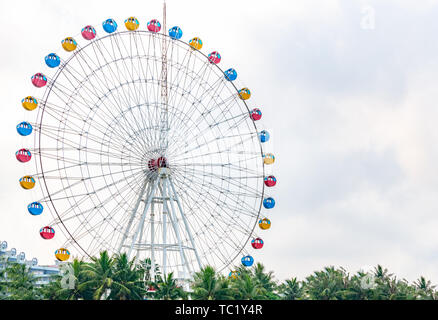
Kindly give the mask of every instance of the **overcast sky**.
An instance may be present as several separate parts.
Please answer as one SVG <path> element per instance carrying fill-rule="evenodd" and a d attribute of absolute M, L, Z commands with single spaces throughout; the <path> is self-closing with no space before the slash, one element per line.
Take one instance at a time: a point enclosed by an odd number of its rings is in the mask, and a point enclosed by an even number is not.
<path fill-rule="evenodd" d="M 273 170 L 279 181 L 273 194 L 278 204 L 271 214 L 272 228 L 262 234 L 266 244 L 256 258 L 276 273 L 278 280 L 297 275 L 301 279 L 312 272 L 327 265 L 342 266 L 353 273 L 363 266 L 381 264 L 401 276 L 413 281 L 422 274 L 438 284 L 438 143 L 438 93 L 436 89 L 438 72 L 438 1 L 390 0 L 362 1 L 342 0 L 273 1 L 186 1 L 168 0 L 168 23 L 182 27 L 185 41 L 192 35 L 200 36 L 206 44 L 205 51 L 220 49 L 224 65 L 231 65 L 239 70 L 239 79 L 252 89 L 253 101 L 263 110 L 263 124 L 274 136 L 272 147 L 277 159 Z M 42 67 L 44 55 L 61 50 L 59 41 L 66 36 L 78 34 L 85 24 L 99 25 L 110 16 L 121 25 L 128 16 L 135 15 L 145 24 L 148 19 L 161 18 L 162 1 L 149 0 L 113 1 L 0 1 L 0 73 L 1 111 L 0 142 L 2 150 L 0 196 L 2 207 L 0 211 L 0 240 L 7 240 L 10 246 L 27 253 L 27 258 L 37 257 L 41 263 L 53 263 L 53 253 L 38 236 L 39 223 L 34 223 L 25 208 L 32 197 L 40 198 L 40 189 L 24 194 L 18 183 L 24 171 L 13 155 L 24 143 L 14 130 L 25 114 L 20 105 L 22 97 L 35 93 L 28 78 Z"/>

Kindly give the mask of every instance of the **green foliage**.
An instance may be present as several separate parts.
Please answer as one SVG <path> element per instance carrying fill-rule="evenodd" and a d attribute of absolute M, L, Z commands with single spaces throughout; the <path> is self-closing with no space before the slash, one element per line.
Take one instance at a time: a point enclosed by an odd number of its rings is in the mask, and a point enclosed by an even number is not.
<path fill-rule="evenodd" d="M 279 294 L 281 295 L 283 300 L 298 300 L 302 299 L 303 295 L 303 288 L 301 284 L 297 279 L 298 278 L 293 278 L 287 280 L 278 287 Z"/>
<path fill-rule="evenodd" d="M 161 276 L 156 284 L 156 291 L 154 295 L 154 299 L 167 300 L 187 299 L 187 294 L 182 287 L 178 285 L 176 281 L 173 277 L 173 272 L 171 272 L 162 280 Z"/>
<path fill-rule="evenodd" d="M 232 298 L 232 292 L 230 286 L 230 280 L 221 275 L 216 273 L 215 269 L 211 266 L 207 266 L 194 274 L 192 283 L 191 283 L 193 291 L 191 295 L 192 299 L 197 300 L 228 300 Z"/>
<path fill-rule="evenodd" d="M 164 300 L 186 299 L 203 300 L 231 300 L 235 299 L 250 300 L 274 300 L 278 299 L 289 300 L 437 300 L 438 295 L 434 285 L 423 277 L 410 284 L 406 279 L 399 279 L 378 264 L 371 273 L 358 272 L 352 276 L 344 269 L 331 266 L 315 272 L 301 281 L 296 278 L 290 278 L 279 284 L 275 279 L 272 271 L 267 271 L 261 262 L 250 268 L 242 266 L 234 269 L 240 275 L 235 279 L 227 277 L 219 273 L 211 266 L 207 266 L 194 274 L 190 286 L 190 292 L 184 291 L 183 284 L 170 273 L 163 277 L 157 265 L 153 273 L 150 258 L 135 264 L 135 260 L 129 260 L 125 253 L 111 257 L 105 251 L 88 262 L 75 259 L 70 264 L 74 284 L 71 288 L 63 286 L 62 275 L 54 276 L 50 284 L 37 288 L 35 278 L 26 265 L 1 261 L 4 268 L 0 268 L 0 299 L 29 300 L 43 299 L 56 300 L 90 300 L 94 299 L 123 300 L 159 299 Z"/>
<path fill-rule="evenodd" d="M 2 299 L 15 300 L 35 300 L 39 299 L 39 294 L 36 289 L 35 284 L 36 280 L 32 273 L 29 271 L 29 267 L 23 264 L 14 263 L 6 266 L 5 270 L 3 271 L 3 275 L 1 285 L 2 292 L 0 296 Z"/>

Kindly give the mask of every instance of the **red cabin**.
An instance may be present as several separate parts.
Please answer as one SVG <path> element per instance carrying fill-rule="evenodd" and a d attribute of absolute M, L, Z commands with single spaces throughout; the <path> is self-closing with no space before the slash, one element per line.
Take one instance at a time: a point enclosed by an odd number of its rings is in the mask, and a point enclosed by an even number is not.
<path fill-rule="evenodd" d="M 157 164 L 159 168 L 163 168 L 167 167 L 167 159 L 164 157 L 160 157 L 156 160 L 157 162 Z"/>
<path fill-rule="evenodd" d="M 30 151 L 27 149 L 20 149 L 20 150 L 16 152 L 16 159 L 20 162 L 25 163 L 31 160 L 32 155 Z"/>
<path fill-rule="evenodd" d="M 214 64 L 218 64 L 221 60 L 221 55 L 216 51 L 214 51 L 208 55 L 208 60 L 209 58 L 210 63 Z"/>
<path fill-rule="evenodd" d="M 38 88 L 44 87 L 47 83 L 47 78 L 42 73 L 38 73 L 34 75 L 33 75 L 31 79 L 33 85 Z"/>
<path fill-rule="evenodd" d="M 267 187 L 274 187 L 276 185 L 277 181 L 275 177 L 275 176 L 270 175 L 272 176 L 269 176 L 264 178 L 264 182 Z"/>
<path fill-rule="evenodd" d="M 156 171 L 158 169 L 158 165 L 157 160 L 153 159 L 150 159 L 148 162 L 148 169 L 151 171 Z"/>
<path fill-rule="evenodd" d="M 152 19 L 154 20 L 149 21 L 147 25 L 148 30 L 151 32 L 157 33 L 158 32 L 161 30 L 161 23 L 156 19 Z"/>
<path fill-rule="evenodd" d="M 95 38 L 96 36 L 96 31 L 93 26 L 88 25 L 82 29 L 81 33 L 84 39 L 89 40 L 91 40 Z"/>
<path fill-rule="evenodd" d="M 55 230 L 51 227 L 47 226 L 40 229 L 40 234 L 43 239 L 49 240 L 53 238 L 54 238 L 55 234 Z"/>
<path fill-rule="evenodd" d="M 261 119 L 262 117 L 262 113 L 260 109 L 254 108 L 256 109 L 254 109 L 250 112 L 250 116 L 252 120 L 257 121 Z"/>
<path fill-rule="evenodd" d="M 263 247 L 264 243 L 264 241 L 260 238 L 256 238 L 251 241 L 252 248 L 253 247 L 255 249 L 261 249 Z"/>

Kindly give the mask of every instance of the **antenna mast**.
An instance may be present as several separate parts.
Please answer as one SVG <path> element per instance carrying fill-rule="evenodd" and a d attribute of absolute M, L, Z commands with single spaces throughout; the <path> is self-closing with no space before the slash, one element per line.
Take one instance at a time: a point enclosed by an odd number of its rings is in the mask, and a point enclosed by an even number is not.
<path fill-rule="evenodd" d="M 162 43 L 162 60 L 161 83 L 161 90 L 162 110 L 161 114 L 160 143 L 160 150 L 162 154 L 161 156 L 164 156 L 164 154 L 167 150 L 168 144 L 167 137 L 169 129 L 168 124 L 168 85 L 167 49 L 168 51 L 166 35 L 165 34 L 167 29 L 166 22 L 166 0 L 163 3 L 163 26 L 162 30 L 163 34 Z"/>

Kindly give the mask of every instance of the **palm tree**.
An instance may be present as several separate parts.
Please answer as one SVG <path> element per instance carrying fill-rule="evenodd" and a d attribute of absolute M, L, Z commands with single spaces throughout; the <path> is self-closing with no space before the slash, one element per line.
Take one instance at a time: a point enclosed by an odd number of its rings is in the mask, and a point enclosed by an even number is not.
<path fill-rule="evenodd" d="M 414 282 L 414 286 L 415 286 L 418 292 L 419 298 L 426 300 L 434 300 L 438 299 L 438 296 L 436 295 L 435 288 L 436 286 L 432 285 L 432 283 L 424 278 L 422 275 L 418 280 Z"/>
<path fill-rule="evenodd" d="M 113 272 L 115 260 L 112 258 L 110 258 L 107 251 L 100 252 L 100 257 L 98 258 L 92 257 L 92 263 L 85 264 L 80 274 L 85 280 L 78 286 L 79 290 L 85 290 L 90 289 L 94 291 L 93 296 L 93 300 L 99 300 L 103 299 L 105 295 L 108 295 L 108 291 L 112 289 L 111 288 L 113 283 Z"/>
<path fill-rule="evenodd" d="M 253 276 L 249 272 L 245 272 L 242 274 L 240 274 L 236 280 L 232 281 L 234 294 L 236 299 L 243 300 L 256 300 L 265 299 L 266 295 L 266 289 L 262 287 Z"/>
<path fill-rule="evenodd" d="M 280 285 L 279 290 L 282 296 L 283 301 L 284 300 L 298 300 L 302 298 L 303 294 L 303 288 L 300 283 L 297 279 L 298 278 L 294 278 L 287 280 L 282 284 Z"/>
<path fill-rule="evenodd" d="M 265 291 L 266 298 L 272 300 L 278 299 L 279 297 L 275 292 L 277 288 L 277 284 L 274 280 L 273 271 L 265 272 L 265 268 L 263 264 L 259 263 L 258 263 L 253 267 L 252 271 L 251 269 L 254 278 L 257 284 L 262 287 Z"/>
<path fill-rule="evenodd" d="M 47 284 L 41 287 L 39 290 L 42 297 L 47 300 L 67 300 L 68 298 L 63 294 L 64 290 L 61 285 L 60 278 L 62 277 L 58 275 L 52 277 L 52 281 L 51 281 Z"/>
<path fill-rule="evenodd" d="M 155 299 L 170 300 L 183 299 L 187 298 L 187 293 L 181 288 L 183 287 L 178 286 L 176 281 L 173 277 L 173 272 L 170 272 L 163 280 L 161 277 L 156 285 L 156 290 L 154 295 Z"/>
<path fill-rule="evenodd" d="M 232 298 L 231 291 L 229 285 L 230 283 L 228 279 L 222 276 L 217 274 L 214 268 L 210 266 L 206 266 L 206 267 L 195 273 L 193 277 L 192 286 L 193 292 L 190 296 L 195 300 L 227 300 Z"/>
<path fill-rule="evenodd" d="M 8 261 L 7 257 L 2 255 L 1 257 L 0 255 L 0 300 L 2 300 L 5 296 L 6 298 L 6 290 L 7 286 L 6 279 L 6 269 L 8 265 Z"/>
<path fill-rule="evenodd" d="M 141 271 L 134 266 L 134 260 L 129 261 L 126 253 L 118 255 L 115 259 L 114 271 L 113 276 L 113 282 L 111 288 L 111 293 L 109 296 L 110 299 L 123 300 L 142 300 L 146 291 L 144 287 L 144 284 L 141 278 Z"/>
<path fill-rule="evenodd" d="M 29 267 L 24 264 L 15 263 L 6 268 L 5 272 L 7 276 L 8 298 L 14 300 L 33 300 L 39 298 L 35 289 L 36 278 L 30 271 Z"/>
<path fill-rule="evenodd" d="M 312 300 L 335 300 L 348 299 L 350 294 L 349 290 L 350 280 L 348 275 L 343 268 L 337 269 L 331 266 L 332 267 L 325 267 L 324 270 L 314 272 L 314 274 L 306 278 L 305 288 L 305 292 L 308 298 Z"/>

